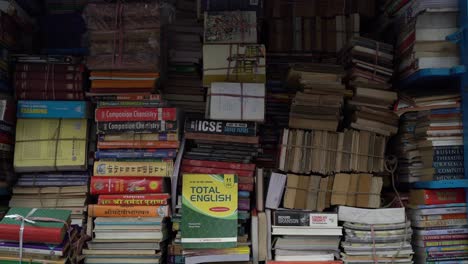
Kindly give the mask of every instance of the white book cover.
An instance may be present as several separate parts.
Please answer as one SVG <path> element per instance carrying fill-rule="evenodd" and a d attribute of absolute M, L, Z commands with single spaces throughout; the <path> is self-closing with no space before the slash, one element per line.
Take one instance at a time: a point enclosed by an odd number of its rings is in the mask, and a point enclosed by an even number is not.
<path fill-rule="evenodd" d="M 275 173 L 273 172 L 270 177 L 265 205 L 266 208 L 275 209 L 279 207 L 283 195 L 287 177 L 285 174 Z"/>

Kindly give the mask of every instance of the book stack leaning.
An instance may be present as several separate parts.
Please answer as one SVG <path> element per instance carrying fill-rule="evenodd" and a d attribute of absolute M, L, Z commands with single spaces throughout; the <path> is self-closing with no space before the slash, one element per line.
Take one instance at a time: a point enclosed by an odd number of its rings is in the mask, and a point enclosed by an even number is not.
<path fill-rule="evenodd" d="M 56 208 L 72 210 L 71 216 L 72 224 L 81 226 L 83 222 L 83 208 L 86 204 L 86 196 L 88 180 L 88 120 L 90 116 L 89 105 L 86 101 L 57 101 L 53 97 L 69 99 L 84 98 L 84 92 L 81 85 L 84 67 L 79 58 L 71 58 L 67 56 L 23 56 L 18 58 L 19 63 L 15 66 L 15 84 L 16 88 L 26 86 L 24 93 L 15 93 L 18 99 L 28 98 L 17 102 L 17 120 L 14 164 L 15 170 L 19 174 L 17 182 L 13 189 L 13 196 L 10 202 L 10 207 L 49 208 Z M 48 86 L 55 88 L 51 91 L 46 90 Z M 71 87 L 75 90 L 72 92 L 66 91 Z M 70 93 L 76 94 L 76 97 L 69 96 Z M 49 101 L 38 101 L 45 98 Z"/>

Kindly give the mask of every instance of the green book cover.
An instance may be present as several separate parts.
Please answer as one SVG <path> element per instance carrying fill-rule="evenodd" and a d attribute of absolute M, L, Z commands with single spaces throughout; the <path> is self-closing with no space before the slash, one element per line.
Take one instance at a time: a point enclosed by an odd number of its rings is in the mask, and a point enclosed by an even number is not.
<path fill-rule="evenodd" d="M 181 233 L 182 237 L 181 241 L 184 248 L 190 249 L 209 248 L 228 248 L 237 246 L 238 195 L 238 185 L 237 176 L 230 174 L 219 175 L 211 174 L 183 174 L 182 199 L 182 210 Z"/>
<path fill-rule="evenodd" d="M 71 214 L 71 210 L 51 209 L 44 209 L 38 208 L 28 217 L 42 217 L 53 218 L 65 221 L 65 222 L 69 222 Z M 36 221 L 34 226 L 39 227 L 57 228 L 60 229 L 64 227 L 64 223 L 56 222 L 50 222 Z M 11 208 L 6 215 L 16 215 L 14 214 L 20 215 L 24 217 L 28 215 L 33 209 L 31 208 Z M 4 224 L 9 225 L 21 225 L 22 220 L 18 220 L 11 218 L 4 218 L 0 221 L 0 225 Z M 31 223 L 25 222 L 25 226 L 33 226 Z"/>

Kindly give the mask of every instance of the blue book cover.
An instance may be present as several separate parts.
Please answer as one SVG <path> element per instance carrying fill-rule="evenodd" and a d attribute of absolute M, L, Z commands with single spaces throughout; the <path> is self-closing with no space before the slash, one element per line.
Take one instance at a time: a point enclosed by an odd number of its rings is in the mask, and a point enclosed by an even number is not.
<path fill-rule="evenodd" d="M 17 107 L 17 117 L 20 118 L 78 118 L 80 119 L 84 118 L 88 118 L 90 114 L 89 104 L 84 101 L 33 101 L 19 100 Z"/>
<path fill-rule="evenodd" d="M 431 110 L 431 114 L 456 114 L 461 113 L 461 109 L 459 108 L 446 108 L 442 109 L 435 109 Z"/>
<path fill-rule="evenodd" d="M 100 150 L 95 153 L 96 159 L 133 159 L 156 158 L 175 158 L 178 152 L 174 149 L 155 149 L 139 150 L 125 149 L 121 150 Z"/>

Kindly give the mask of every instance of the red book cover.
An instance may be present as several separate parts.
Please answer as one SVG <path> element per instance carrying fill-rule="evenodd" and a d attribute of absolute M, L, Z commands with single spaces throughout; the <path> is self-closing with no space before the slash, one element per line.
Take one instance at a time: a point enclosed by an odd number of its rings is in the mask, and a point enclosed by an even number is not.
<path fill-rule="evenodd" d="M 24 92 L 16 93 L 16 98 L 19 100 L 84 100 L 84 96 L 83 92 L 56 92 L 48 91 L 50 92 L 41 91 L 35 92 L 37 91 L 33 92 Z"/>
<path fill-rule="evenodd" d="M 182 165 L 191 166 L 203 167 L 218 168 L 228 169 L 239 170 L 243 170 L 254 171 L 255 169 L 255 164 L 242 163 L 226 162 L 215 161 L 195 160 L 185 159 L 182 161 Z"/>
<path fill-rule="evenodd" d="M 179 141 L 149 141 L 131 140 L 126 141 L 99 141 L 96 146 L 100 149 L 170 149 L 179 148 Z"/>
<path fill-rule="evenodd" d="M 465 189 L 439 189 L 435 190 L 423 189 L 413 189 L 410 191 L 409 200 L 410 204 L 415 205 L 436 205 L 456 203 L 466 203 Z"/>
<path fill-rule="evenodd" d="M 73 72 L 78 71 L 83 72 L 84 70 L 84 65 L 80 64 L 68 65 L 70 64 L 58 64 L 36 63 L 17 63 L 15 66 L 15 71 L 18 72 L 47 72 L 54 73 Z"/>
<path fill-rule="evenodd" d="M 253 177 L 254 173 L 253 171 L 237 170 L 219 168 L 199 167 L 183 165 L 181 171 L 184 173 L 190 173 L 211 174 L 234 174 L 240 177 Z"/>
<path fill-rule="evenodd" d="M 41 81 L 48 80 L 49 82 L 56 81 L 71 81 L 78 80 L 82 81 L 83 79 L 83 74 L 81 71 L 69 72 L 63 72 L 55 74 L 55 73 L 51 74 L 50 72 L 35 72 L 24 71 L 20 72 L 15 72 L 14 77 L 15 83 L 18 82 L 20 83 L 27 80 L 37 80 L 43 82 Z"/>
<path fill-rule="evenodd" d="M 159 193 L 163 193 L 168 191 L 164 182 L 164 178 L 160 177 L 95 177 L 91 177 L 90 192 L 92 194 L 138 194 Z"/>
<path fill-rule="evenodd" d="M 254 188 L 253 185 L 254 184 L 249 184 L 239 183 L 238 186 L 238 190 L 241 191 L 247 191 L 252 192 Z"/>
<path fill-rule="evenodd" d="M 128 87 L 130 88 L 111 89 L 113 88 L 92 88 L 91 87 L 90 92 L 95 93 L 101 93 L 106 94 L 104 93 L 112 94 L 117 93 L 126 92 L 129 90 L 136 93 L 150 93 L 155 89 L 151 88 L 134 88 Z"/>
<path fill-rule="evenodd" d="M 56 244 L 60 244 L 63 239 L 63 229 L 42 227 L 29 226 L 24 229 L 23 238 L 23 242 L 28 243 L 35 243 Z M 18 242 L 20 239 L 19 235 L 20 225 L 6 224 L 2 224 L 0 227 L 0 239 L 5 241 L 9 241 Z"/>
<path fill-rule="evenodd" d="M 98 202 L 99 205 L 137 205 L 146 206 L 163 205 L 167 205 L 170 195 L 166 193 L 159 194 L 151 194 L 129 195 L 99 195 Z"/>
<path fill-rule="evenodd" d="M 176 108 L 155 108 L 133 107 L 128 107 L 124 108 L 100 108 L 96 109 L 95 115 L 95 119 L 97 122 L 134 121 L 158 121 L 162 120 L 169 121 L 175 121 L 177 117 L 176 116 Z"/>

